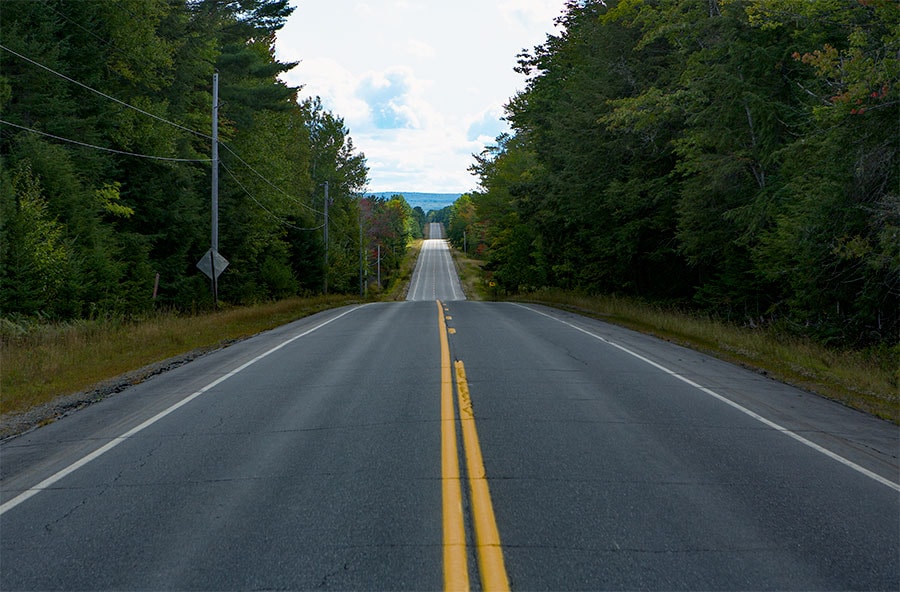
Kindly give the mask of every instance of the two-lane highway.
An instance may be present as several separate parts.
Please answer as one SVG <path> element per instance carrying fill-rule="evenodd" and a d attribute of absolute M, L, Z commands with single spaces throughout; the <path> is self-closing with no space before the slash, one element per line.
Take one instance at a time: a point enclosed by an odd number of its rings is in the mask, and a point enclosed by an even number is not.
<path fill-rule="evenodd" d="M 448 275 L 443 239 L 425 242 L 417 271 L 421 285 L 408 302 L 355 306 L 321 313 L 212 353 L 54 423 L 0 444 L 0 589 L 503 589 L 753 589 L 899 589 L 900 585 L 900 443 L 897 427 L 698 353 L 591 319 L 532 305 L 463 301 L 461 295 L 431 300 L 424 292 L 444 291 L 429 279 Z"/>
<path fill-rule="evenodd" d="M 448 242 L 443 237 L 443 228 L 441 224 L 431 222 L 428 234 L 431 238 L 424 240 L 411 280 L 407 295 L 407 300 L 414 301 L 453 301 L 465 299 L 451 255 Z"/>

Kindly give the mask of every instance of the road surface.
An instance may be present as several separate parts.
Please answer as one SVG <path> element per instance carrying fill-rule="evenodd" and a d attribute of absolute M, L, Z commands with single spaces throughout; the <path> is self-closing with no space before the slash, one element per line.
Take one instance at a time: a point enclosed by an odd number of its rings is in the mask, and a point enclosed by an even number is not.
<path fill-rule="evenodd" d="M 436 300 L 449 301 L 465 300 L 465 297 L 450 252 L 448 243 L 443 237 L 443 225 L 431 222 L 428 234 L 431 238 L 424 240 L 410 283 L 407 295 L 407 300 L 414 301 L 432 301 Z"/>
<path fill-rule="evenodd" d="M 35 431 L 0 444 L 0 590 L 103 589 L 471 589 L 596 590 L 899 589 L 900 496 L 897 427 L 709 357 L 591 319 L 538 306 L 503 303 L 422 300 L 348 307 L 321 313 L 212 353 Z M 443 274 L 440 259 L 422 252 L 426 276 Z"/>

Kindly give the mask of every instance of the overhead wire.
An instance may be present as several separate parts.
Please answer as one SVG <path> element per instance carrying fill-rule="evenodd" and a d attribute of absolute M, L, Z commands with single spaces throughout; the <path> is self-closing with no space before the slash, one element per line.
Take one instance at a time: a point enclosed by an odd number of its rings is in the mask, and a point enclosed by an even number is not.
<path fill-rule="evenodd" d="M 33 133 L 81 146 L 113 153 L 135 157 L 156 160 L 176 162 L 211 162 L 211 159 L 193 159 L 166 157 L 157 156 L 131 152 L 114 149 L 95 145 L 52 134 L 24 126 L 13 123 L 0 119 L 0 124 L 9 126 Z"/>
<path fill-rule="evenodd" d="M 55 70 L 1 44 L 1 49 L 58 77 L 127 108 L 196 136 L 213 141 L 212 135 L 195 130 L 135 106 L 87 85 Z M 88 148 L 139 158 L 173 162 L 212 162 L 212 159 L 191 159 L 155 156 L 103 147 L 56 135 L 13 123 L 0 119 L 0 124 L 7 125 L 21 130 Z M 276 185 L 242 158 L 234 149 L 219 140 L 219 144 L 239 162 L 268 185 L 293 202 L 318 215 L 326 215 L 321 211 L 308 205 Z M 316 227 L 305 228 L 297 226 L 280 217 L 260 202 L 240 181 L 231 170 L 220 159 L 221 166 L 254 203 L 282 225 L 300 231 L 314 231 L 323 229 L 329 222 L 327 216 L 322 224 Z M 42 2 L 56 14 L 94 37 L 111 49 L 123 54 L 122 50 L 44 2 Z M 345 228 L 338 228 L 338 233 L 346 238 L 350 237 Z M 356 241 L 354 236 L 351 241 Z"/>
<path fill-rule="evenodd" d="M 212 140 L 210 135 L 192 129 L 166 119 L 162 117 L 139 108 L 91 87 L 17 52 L 1 44 L 0 49 L 10 53 L 61 78 L 123 106 L 127 107 L 152 118 L 170 125 L 182 130 L 204 138 Z"/>
<path fill-rule="evenodd" d="M 101 96 L 152 118 L 211 141 L 212 136 L 184 126 L 134 106 L 91 87 L 0 44 L 0 48 L 22 59 L 55 75 Z M 291 195 L 273 183 L 242 158 L 229 146 L 220 140 L 219 144 L 242 164 L 262 180 L 297 204 L 319 215 L 324 215 L 324 212 L 311 207 L 296 197 Z M 118 152 L 131 155 L 135 154 L 109 149 L 104 149 L 113 152 Z M 65 141 L 78 142 L 59 138 Z M 29 130 L 41 133 L 35 130 Z"/>
<path fill-rule="evenodd" d="M 306 228 L 297 226 L 280 217 L 265 206 L 246 188 L 234 174 L 224 163 L 220 163 L 222 167 L 255 204 L 284 226 L 301 231 L 313 231 L 322 229 L 325 225 L 324 222 L 321 226 Z"/>
<path fill-rule="evenodd" d="M 220 145 L 228 152 L 234 156 L 237 160 L 251 171 L 262 180 L 280 193 L 287 197 L 293 202 L 316 214 L 324 216 L 324 212 L 316 209 L 304 203 L 297 198 L 291 195 L 273 183 L 243 159 L 231 148 L 225 143 L 220 141 Z"/>
<path fill-rule="evenodd" d="M 45 7 L 54 13 L 93 37 L 119 53 L 125 54 L 125 52 L 98 35 L 94 32 L 74 20 L 65 14 L 60 12 L 46 1 L 48 0 L 40 0 Z"/>
<path fill-rule="evenodd" d="M 151 65 L 147 59 L 124 50 L 116 44 L 108 39 L 102 37 L 90 29 L 86 27 L 69 16 L 50 5 L 49 0 L 39 0 L 46 8 L 96 39 L 113 51 L 126 58 L 128 62 L 132 64 L 139 63 L 145 65 Z M 139 18 L 130 10 L 118 3 L 116 3 L 121 9 L 127 11 L 133 18 Z M 119 73 L 116 72 L 121 78 L 126 78 Z"/>

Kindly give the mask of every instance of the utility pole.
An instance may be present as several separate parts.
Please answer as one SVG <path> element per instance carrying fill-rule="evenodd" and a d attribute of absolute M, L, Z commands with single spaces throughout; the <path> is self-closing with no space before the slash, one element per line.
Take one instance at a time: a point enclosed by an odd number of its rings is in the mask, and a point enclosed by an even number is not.
<path fill-rule="evenodd" d="M 218 174 L 219 163 L 218 142 L 218 73 L 214 73 L 213 82 L 212 120 L 211 173 L 211 245 L 209 251 L 202 256 L 196 267 L 211 279 L 211 284 L 215 310 L 218 310 L 218 277 L 230 263 L 218 251 L 218 187 L 219 183 Z"/>
<path fill-rule="evenodd" d="M 211 243 L 210 260 L 212 288 L 214 301 L 214 309 L 217 309 L 218 300 L 217 287 L 217 276 L 215 266 L 215 255 L 218 251 L 218 171 L 219 165 L 218 142 L 218 73 L 215 72 L 213 78 L 212 101 L 212 142 L 211 163 L 212 167 L 211 198 Z"/>
<path fill-rule="evenodd" d="M 364 280 L 363 276 L 364 258 L 363 230 L 362 207 L 362 197 L 360 197 L 359 202 L 358 218 L 359 224 L 359 278 L 360 296 L 364 297 Z"/>
<path fill-rule="evenodd" d="M 381 287 L 381 246 L 379 243 L 377 246 L 377 279 L 379 290 Z"/>
<path fill-rule="evenodd" d="M 329 182 L 325 180 L 324 185 L 324 246 L 325 250 L 324 255 L 324 294 L 328 295 L 328 282 L 329 260 L 329 219 L 328 215 L 329 203 Z"/>

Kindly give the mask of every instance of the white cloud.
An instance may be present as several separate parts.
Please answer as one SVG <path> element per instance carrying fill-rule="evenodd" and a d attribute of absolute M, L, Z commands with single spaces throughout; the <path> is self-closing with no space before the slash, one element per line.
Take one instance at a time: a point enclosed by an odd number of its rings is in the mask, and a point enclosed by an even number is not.
<path fill-rule="evenodd" d="M 498 4 L 498 10 L 508 24 L 516 24 L 526 29 L 545 28 L 549 31 L 548 25 L 552 23 L 555 18 L 560 15 L 562 5 L 558 2 L 543 0 L 506 0 Z"/>
<path fill-rule="evenodd" d="M 356 4 L 353 11 L 356 15 L 363 18 L 367 18 L 372 17 L 375 13 L 374 9 L 367 3 L 362 2 Z"/>
<path fill-rule="evenodd" d="M 506 122 L 502 120 L 503 114 L 503 109 L 499 107 L 493 107 L 485 110 L 477 116 L 469 120 L 466 137 L 470 141 L 479 143 L 483 145 L 493 143 L 497 136 L 504 132 L 508 132 L 509 128 Z"/>
<path fill-rule="evenodd" d="M 453 0 L 363 0 L 347 5 L 329 0 L 291 0 L 297 9 L 277 37 L 278 59 L 302 63 L 283 77 L 290 85 L 304 85 L 301 96 L 321 96 L 325 107 L 344 119 L 356 147 L 367 155 L 371 191 L 465 192 L 477 186 L 477 180 L 466 170 L 473 162 L 472 153 L 479 153 L 508 127 L 501 119 L 503 104 L 521 88 L 522 78 L 513 72 L 519 50 L 544 42 L 546 33 L 554 31 L 553 19 L 560 14 L 566 0 Z"/>
<path fill-rule="evenodd" d="M 304 85 L 300 96 L 321 96 L 326 108 L 348 121 L 367 121 L 370 117 L 370 106 L 355 94 L 359 83 L 355 76 L 333 59 L 325 58 L 311 58 L 302 60 L 300 65 L 284 76 L 286 83 L 293 85 Z"/>
<path fill-rule="evenodd" d="M 367 73 L 358 83 L 354 94 L 369 106 L 372 124 L 378 129 L 410 128 L 419 130 L 432 118 L 433 110 L 421 94 L 425 84 L 416 79 L 411 69 L 404 67 L 394 67 L 385 71 Z"/>
<path fill-rule="evenodd" d="M 436 52 L 434 47 L 424 42 L 414 39 L 409 39 L 407 42 L 407 53 L 415 58 L 426 59 L 431 58 L 435 56 Z"/>

